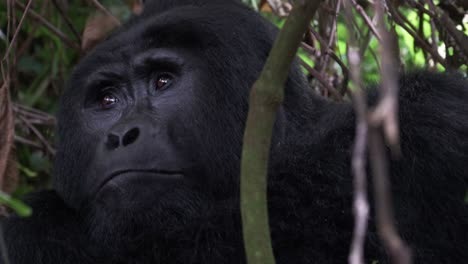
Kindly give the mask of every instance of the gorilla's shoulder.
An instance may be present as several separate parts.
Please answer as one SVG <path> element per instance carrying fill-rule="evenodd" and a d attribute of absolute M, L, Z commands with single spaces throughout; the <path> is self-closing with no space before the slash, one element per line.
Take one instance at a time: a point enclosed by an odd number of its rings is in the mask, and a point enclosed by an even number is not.
<path fill-rule="evenodd" d="M 425 129 L 429 126 L 440 129 L 443 133 L 460 132 L 460 137 L 466 140 L 466 131 L 468 131 L 468 92 L 468 80 L 460 74 L 455 72 L 439 73 L 424 71 L 415 71 L 400 76 L 399 82 L 400 90 L 400 117 L 403 125 L 420 127 Z M 430 131 L 420 131 L 422 135 L 430 134 Z"/>
<path fill-rule="evenodd" d="M 466 131 L 468 131 L 468 90 L 468 79 L 458 72 L 448 72 L 442 73 L 423 70 L 413 70 L 399 75 L 398 81 L 399 91 L 399 114 L 402 134 L 412 131 L 417 135 L 423 137 L 432 137 L 436 136 L 433 132 L 440 132 L 437 136 L 447 139 L 448 134 L 453 133 L 459 133 L 460 139 L 466 140 Z M 372 107 L 376 105 L 379 92 L 375 86 L 369 86 L 369 101 Z M 428 128 L 435 129 L 431 132 Z"/>
<path fill-rule="evenodd" d="M 437 72 L 419 69 L 404 72 L 399 74 L 398 80 L 400 104 L 418 105 L 422 103 L 439 102 L 454 103 L 468 100 L 468 79 L 460 73 L 455 71 L 441 72 Z M 370 84 L 368 89 L 370 104 L 373 105 L 377 102 L 379 92 L 376 85 Z"/>
<path fill-rule="evenodd" d="M 417 70 L 409 72 L 400 75 L 399 81 L 400 89 L 400 96 L 401 100 L 407 100 L 418 103 L 428 102 L 427 100 L 445 101 L 447 103 L 451 103 L 450 99 L 455 100 L 451 102 L 462 101 L 466 101 L 468 98 L 468 80 L 459 73 L 457 72 L 449 72 L 441 73 L 424 70 Z"/>
<path fill-rule="evenodd" d="M 418 167 L 424 171 L 424 180 L 428 183 L 432 180 L 434 184 L 425 184 L 423 188 L 439 188 L 452 191 L 460 202 L 468 186 L 468 177 L 463 169 L 468 161 L 468 80 L 458 73 L 453 72 L 441 73 L 436 73 L 425 71 L 416 71 L 407 74 L 401 75 L 399 80 L 400 90 L 400 105 L 399 110 L 403 156 L 401 163 L 407 163 L 406 169 L 413 170 Z M 436 182 L 447 178 L 451 180 L 445 182 L 452 185 L 441 188 Z"/>

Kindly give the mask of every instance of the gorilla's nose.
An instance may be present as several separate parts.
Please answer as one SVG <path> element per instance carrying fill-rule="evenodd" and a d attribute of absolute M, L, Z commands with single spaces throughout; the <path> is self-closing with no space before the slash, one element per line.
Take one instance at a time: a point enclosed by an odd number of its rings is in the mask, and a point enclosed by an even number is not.
<path fill-rule="evenodd" d="M 140 135 L 140 130 L 138 127 L 134 127 L 129 129 L 124 129 L 121 131 L 114 131 L 110 132 L 107 136 L 106 145 L 109 150 L 111 150 L 119 148 L 120 146 L 125 147 L 132 144 L 136 142 L 136 141 Z"/>

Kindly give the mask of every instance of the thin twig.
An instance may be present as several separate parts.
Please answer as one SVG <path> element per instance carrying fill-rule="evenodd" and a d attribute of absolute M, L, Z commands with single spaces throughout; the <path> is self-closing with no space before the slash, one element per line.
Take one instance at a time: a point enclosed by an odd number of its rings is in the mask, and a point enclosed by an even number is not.
<path fill-rule="evenodd" d="M 343 96 L 347 90 L 347 85 L 349 78 L 349 70 L 347 66 L 345 64 L 331 48 L 328 49 L 324 51 L 324 52 L 330 56 L 334 61 L 338 63 L 341 69 L 344 76 L 342 86 L 346 88 L 341 89 L 340 95 Z M 309 29 L 312 34 L 319 42 L 322 47 L 326 47 L 328 45 L 327 44 L 323 38 L 317 33 L 313 27 L 309 26 Z M 313 54 L 317 53 L 317 50 L 306 43 L 303 42 L 301 45 L 304 49 L 305 50 L 310 53 Z"/>
<path fill-rule="evenodd" d="M 361 16 L 364 20 L 367 25 L 379 42 L 383 41 L 378 31 L 375 27 L 372 21 L 369 17 L 365 11 L 362 7 L 362 6 L 358 4 L 355 0 L 351 0 L 352 3 L 356 10 Z"/>
<path fill-rule="evenodd" d="M 344 100 L 343 99 L 340 93 L 332 86 L 330 84 L 326 79 L 323 74 L 322 74 L 313 68 L 309 66 L 306 62 L 301 59 L 300 58 L 300 62 L 303 67 L 314 77 L 326 88 L 328 92 L 330 92 L 335 99 L 335 100 L 340 101 Z"/>
<path fill-rule="evenodd" d="M 16 176 L 15 172 L 10 170 L 11 166 L 11 157 L 13 156 L 14 132 L 14 120 L 12 112 L 10 95 L 11 77 L 13 74 L 11 65 L 15 65 L 16 57 L 8 51 L 0 63 L 1 70 L 3 79 L 0 86 L 0 130 L 2 134 L 0 137 L 0 190 L 6 187 L 6 185 L 10 180 L 14 180 Z M 11 1 L 7 1 L 7 12 L 8 20 L 6 39 L 6 47 L 16 46 L 13 42 L 9 43 L 11 32 L 17 33 L 20 27 L 16 28 L 16 18 L 14 10 L 14 5 Z M 10 64 L 11 58 L 14 61 Z M 4 261 L 8 261 L 5 256 Z"/>
<path fill-rule="evenodd" d="M 29 10 L 32 3 L 32 0 L 29 0 L 24 10 L 24 12 L 22 16 L 10 43 L 9 44 L 4 56 L 2 60 L 6 60 L 11 50 L 12 46 L 16 43 L 16 39 L 19 32 L 21 28 L 25 18 Z"/>
<path fill-rule="evenodd" d="M 431 40 L 432 48 L 435 50 L 439 49 L 438 48 L 438 43 L 436 33 L 437 31 L 436 26 L 433 19 L 430 19 L 431 33 Z M 434 61 L 434 70 L 437 66 L 437 60 L 433 59 Z"/>
<path fill-rule="evenodd" d="M 338 63 L 342 69 L 343 74 L 347 75 L 350 72 L 344 62 L 340 59 L 333 49 L 329 48 L 323 52 L 328 55 Z M 315 48 L 311 46 L 304 42 L 302 42 L 301 45 L 302 48 L 311 54 L 315 56 L 319 56 L 322 54 L 317 54 L 318 52 Z M 314 36 L 320 43 L 321 46 L 326 46 L 326 43 L 324 39 L 311 27 L 309 27 L 310 31 Z"/>
<path fill-rule="evenodd" d="M 22 144 L 34 147 L 39 149 L 43 149 L 43 145 L 40 144 L 28 139 L 22 137 L 17 135 L 15 135 L 14 138 L 15 141 Z"/>
<path fill-rule="evenodd" d="M 402 18 L 401 14 L 396 10 L 394 8 L 390 3 L 389 6 L 389 11 L 392 15 L 392 17 L 393 21 L 404 29 L 413 37 L 416 42 L 420 46 L 431 54 L 432 58 L 437 61 L 442 65 L 445 67 L 449 67 L 446 61 L 441 57 L 437 50 L 434 50 L 429 43 L 428 43 L 422 38 L 414 31 L 407 26 Z"/>
<path fill-rule="evenodd" d="M 384 135 L 394 154 L 399 154 L 399 133 L 398 110 L 398 85 L 397 81 L 398 77 L 398 68 L 395 58 L 398 57 L 398 53 L 393 45 L 395 36 L 394 36 L 386 29 L 384 17 L 384 10 L 383 3 L 376 1 L 376 15 L 378 18 L 378 30 L 383 39 L 380 52 L 381 56 L 381 68 L 382 84 L 380 88 L 382 92 L 380 95 L 381 99 L 376 107 L 370 117 L 373 125 L 378 126 L 382 125 L 384 131 Z"/>
<path fill-rule="evenodd" d="M 377 229 L 387 251 L 390 255 L 393 263 L 400 264 L 411 264 L 411 251 L 404 241 L 400 238 L 396 229 L 391 198 L 391 188 L 390 188 L 388 159 L 385 150 L 383 135 L 395 154 L 399 149 L 398 99 L 397 67 L 395 61 L 396 51 L 392 44 L 394 43 L 392 34 L 386 29 L 384 17 L 384 7 L 382 1 L 375 1 L 376 16 L 380 19 L 377 23 L 379 31 L 383 39 L 380 52 L 381 56 L 382 79 L 382 83 L 380 87 L 380 94 L 381 98 L 378 104 L 370 116 L 369 144 L 370 162 L 373 174 L 374 184 L 374 196 L 376 201 Z"/>
<path fill-rule="evenodd" d="M 108 10 L 97 0 L 90 0 L 97 9 L 107 16 L 109 16 L 113 21 L 116 25 L 121 25 L 120 21 Z"/>
<path fill-rule="evenodd" d="M 63 19 L 64 19 L 65 23 L 71 31 L 77 40 L 80 44 L 81 46 L 81 37 L 80 35 L 69 18 L 60 5 L 57 1 L 58 0 L 52 0 L 52 2 L 59 13 Z"/>
<path fill-rule="evenodd" d="M 367 196 L 366 167 L 367 132 L 368 132 L 367 111 L 367 103 L 366 96 L 363 89 L 363 85 L 361 73 L 361 54 L 358 47 L 358 42 L 353 33 L 353 25 L 352 21 L 354 17 L 350 0 L 343 1 L 345 16 L 349 32 L 349 47 L 347 52 L 350 69 L 350 76 L 355 89 L 353 89 L 353 103 L 356 115 L 356 132 L 352 160 L 352 171 L 354 178 L 353 213 L 354 211 L 354 230 L 348 260 L 350 264 L 364 264 L 364 246 L 366 234 L 369 210 L 369 205 Z"/>
<path fill-rule="evenodd" d="M 35 33 L 40 25 L 41 24 L 35 23 L 31 26 L 31 28 L 26 39 L 27 40 L 22 41 L 21 46 L 17 49 L 16 56 L 19 58 L 21 58 L 23 54 L 27 51 L 30 46 L 35 38 Z M 42 16 L 44 15 L 48 5 L 48 1 L 43 1 L 43 2 L 40 9 L 40 15 Z"/>
<path fill-rule="evenodd" d="M 332 25 L 330 31 L 328 42 L 326 48 L 323 50 L 326 50 L 322 63 L 321 71 L 321 74 L 324 74 L 327 67 L 330 54 L 329 50 L 332 50 L 333 43 L 335 42 L 336 38 L 336 31 L 338 16 L 341 6 L 341 1 L 343 0 L 337 0 L 334 12 L 334 18 L 332 21 Z"/>
<path fill-rule="evenodd" d="M 80 50 L 80 46 L 75 42 L 68 38 L 68 36 L 66 35 L 54 26 L 51 24 L 44 18 L 43 17 L 32 10 L 31 9 L 28 13 L 29 16 L 40 23 L 46 28 L 59 37 L 65 44 L 74 49 L 79 51 Z M 18 0 L 14 0 L 16 5 L 18 5 L 23 11 L 26 7 L 20 2 Z"/>
<path fill-rule="evenodd" d="M 371 128 L 369 134 L 369 149 L 371 165 L 374 177 L 374 196 L 376 201 L 377 221 L 377 228 L 386 248 L 390 255 L 394 264 L 407 264 L 411 263 L 411 253 L 408 247 L 398 235 L 397 231 L 394 225 L 394 216 L 392 206 L 390 191 L 390 183 L 388 179 L 388 164 L 383 142 L 380 131 L 375 128 Z"/>
<path fill-rule="evenodd" d="M 52 156 L 55 155 L 55 150 L 49 143 L 42 134 L 42 133 L 26 119 L 20 116 L 18 116 L 18 119 L 20 119 L 36 136 L 44 146 L 46 149 Z"/>
<path fill-rule="evenodd" d="M 435 15 L 432 10 L 426 9 L 422 4 L 417 1 L 411 0 L 409 0 L 408 3 L 411 7 L 413 7 L 417 9 L 425 14 L 429 15 L 432 19 Z"/>
<path fill-rule="evenodd" d="M 32 124 L 36 123 L 37 124 L 52 126 L 56 126 L 56 122 L 55 117 L 49 114 L 23 105 L 17 104 L 13 104 L 13 111 L 14 111 L 16 115 L 23 115 Z"/>
<path fill-rule="evenodd" d="M 448 33 L 452 38 L 463 54 L 464 54 L 465 58 L 468 58 L 468 36 L 464 33 L 456 28 L 456 26 L 450 17 L 443 11 L 434 4 L 432 0 L 425 0 L 433 11 L 434 9 L 436 22 L 437 22 L 441 25 L 443 25 Z"/>

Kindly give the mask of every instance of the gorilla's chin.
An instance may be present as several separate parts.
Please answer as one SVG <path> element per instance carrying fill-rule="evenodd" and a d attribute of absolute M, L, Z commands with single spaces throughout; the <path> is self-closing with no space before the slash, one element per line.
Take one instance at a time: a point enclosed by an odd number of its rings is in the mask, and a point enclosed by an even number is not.
<path fill-rule="evenodd" d="M 177 180 L 173 182 L 163 182 L 155 177 L 143 177 L 131 174 L 115 178 L 102 188 L 93 201 L 83 210 L 87 216 L 84 218 L 92 221 L 85 224 L 93 241 L 106 247 L 112 244 L 112 248 L 128 247 L 128 243 L 145 243 L 145 241 L 164 241 L 168 235 L 179 230 L 183 230 L 188 226 L 205 218 L 203 204 L 209 204 L 208 197 L 201 195 L 199 191 L 192 189 Z"/>

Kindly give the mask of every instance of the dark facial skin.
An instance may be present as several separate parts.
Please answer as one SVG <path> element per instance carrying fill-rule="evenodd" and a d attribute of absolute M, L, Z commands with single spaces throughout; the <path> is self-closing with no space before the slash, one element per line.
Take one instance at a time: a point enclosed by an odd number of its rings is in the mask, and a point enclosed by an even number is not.
<path fill-rule="evenodd" d="M 99 68 L 95 72 L 88 80 L 87 91 L 82 114 L 87 120 L 85 124 L 85 131 L 89 136 L 98 138 L 93 161 L 86 172 L 87 197 L 106 200 L 105 205 L 123 208 L 132 208 L 144 205 L 141 201 L 147 201 L 151 204 L 162 196 L 169 196 L 177 186 L 194 184 L 201 181 L 200 174 L 195 174 L 196 158 L 191 150 L 196 149 L 197 140 L 187 127 L 188 118 L 187 109 L 197 109 L 192 100 L 195 96 L 195 87 L 202 85 L 201 64 L 196 68 L 194 64 L 197 60 L 166 49 L 153 49 L 134 55 L 130 62 L 110 62 Z"/>

